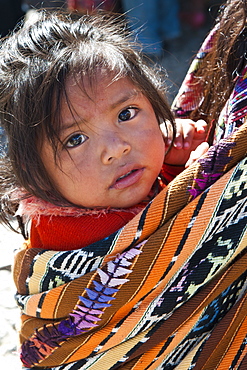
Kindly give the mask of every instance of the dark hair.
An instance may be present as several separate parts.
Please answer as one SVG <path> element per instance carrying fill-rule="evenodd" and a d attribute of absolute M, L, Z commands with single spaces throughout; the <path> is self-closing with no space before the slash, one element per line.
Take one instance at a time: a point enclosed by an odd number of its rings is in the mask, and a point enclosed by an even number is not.
<path fill-rule="evenodd" d="M 247 54 L 247 30 L 246 26 L 247 8 L 247 0 L 228 0 L 221 7 L 216 22 L 216 32 L 214 38 L 214 43 L 211 50 L 208 54 L 202 61 L 200 67 L 196 73 L 197 83 L 201 84 L 203 92 L 203 97 L 201 105 L 191 113 L 190 117 L 196 120 L 200 118 L 205 119 L 209 124 L 212 120 L 216 123 L 220 113 L 231 93 L 235 82 L 235 77 L 241 75 L 243 68 L 246 64 Z"/>
<path fill-rule="evenodd" d="M 143 59 L 129 36 L 124 23 L 120 15 L 98 14 L 80 15 L 43 11 L 37 12 L 37 19 L 31 23 L 27 22 L 22 25 L 19 30 L 2 42 L 0 50 L 0 123 L 5 129 L 9 140 L 8 155 L 2 160 L 0 178 L 2 197 L 2 217 L 13 211 L 18 199 L 14 199 L 13 194 L 16 189 L 24 189 L 27 196 L 33 195 L 50 202 L 66 205 L 66 201 L 55 188 L 46 172 L 40 157 L 38 144 L 43 137 L 48 137 L 54 149 L 55 156 L 59 139 L 58 135 L 60 122 L 59 117 L 61 99 L 65 93 L 65 83 L 68 76 L 86 75 L 93 82 L 96 68 L 102 68 L 114 73 L 116 79 L 125 75 L 141 90 L 151 103 L 159 123 L 168 120 L 173 123 L 173 117 L 164 94 L 164 83 L 161 77 Z"/>

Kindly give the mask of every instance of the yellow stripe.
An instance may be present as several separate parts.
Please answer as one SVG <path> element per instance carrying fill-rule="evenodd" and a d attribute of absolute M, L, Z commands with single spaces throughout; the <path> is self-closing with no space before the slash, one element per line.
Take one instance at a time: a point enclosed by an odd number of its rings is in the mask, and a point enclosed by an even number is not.
<path fill-rule="evenodd" d="M 30 294 L 35 294 L 40 293 L 40 284 L 43 280 L 43 276 L 46 275 L 47 266 L 47 262 L 58 252 L 50 251 L 48 251 L 43 254 L 34 262 L 32 275 L 28 283 L 29 293 Z"/>

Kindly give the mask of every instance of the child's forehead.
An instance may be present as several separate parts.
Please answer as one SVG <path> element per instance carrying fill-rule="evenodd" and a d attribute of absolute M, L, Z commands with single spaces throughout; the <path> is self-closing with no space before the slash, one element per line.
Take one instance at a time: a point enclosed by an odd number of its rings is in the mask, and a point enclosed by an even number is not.
<path fill-rule="evenodd" d="M 102 69 L 96 68 L 93 72 L 89 72 L 85 73 L 85 72 L 73 74 L 68 76 L 66 82 L 66 89 L 72 89 L 79 86 L 82 90 L 82 91 L 85 90 L 85 92 L 93 91 L 97 90 L 98 86 L 107 88 L 106 87 L 111 85 L 112 83 L 116 81 L 116 82 L 125 77 L 126 76 L 120 75 L 114 71 L 108 71 L 107 69 L 101 68 Z"/>
<path fill-rule="evenodd" d="M 102 96 L 109 91 L 117 91 L 120 93 L 123 88 L 126 95 L 133 96 L 140 94 L 140 88 L 133 83 L 129 77 L 125 76 L 120 76 L 113 72 L 106 73 L 101 71 L 97 71 L 94 76 L 90 76 L 86 75 L 78 74 L 75 76 L 69 76 L 67 79 L 65 88 L 66 92 L 66 97 L 69 98 L 69 97 L 79 93 L 81 95 L 93 101 L 100 96 Z"/>

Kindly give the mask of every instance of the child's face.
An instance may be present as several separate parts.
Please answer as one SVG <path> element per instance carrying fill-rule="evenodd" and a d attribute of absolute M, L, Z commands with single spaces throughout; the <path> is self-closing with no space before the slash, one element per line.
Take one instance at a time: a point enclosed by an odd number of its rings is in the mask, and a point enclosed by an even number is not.
<path fill-rule="evenodd" d="M 53 150 L 48 140 L 44 140 L 41 150 L 41 158 L 50 177 L 61 194 L 70 202 L 88 208 L 103 207 L 126 208 L 137 204 L 146 198 L 161 169 L 164 160 L 165 150 L 164 140 L 151 104 L 148 100 L 128 78 L 122 78 L 114 82 L 108 77 L 98 77 L 96 86 L 92 88 L 85 77 L 83 81 L 84 90 L 79 87 L 72 78 L 68 80 L 66 87 L 70 105 L 64 100 L 62 104 L 62 128 L 60 134 L 60 138 L 63 144 L 58 151 L 59 158 L 56 164 L 54 157 Z M 86 89 L 87 95 L 83 93 Z"/>

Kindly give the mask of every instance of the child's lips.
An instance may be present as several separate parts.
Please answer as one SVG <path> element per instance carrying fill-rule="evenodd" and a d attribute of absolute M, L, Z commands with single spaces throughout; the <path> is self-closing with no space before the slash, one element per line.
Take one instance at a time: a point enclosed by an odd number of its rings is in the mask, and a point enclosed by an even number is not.
<path fill-rule="evenodd" d="M 118 189 L 120 190 L 128 187 L 133 185 L 138 182 L 141 178 L 143 174 L 144 168 L 137 168 L 139 169 L 134 169 L 119 177 L 116 180 L 111 187 L 111 188 Z"/>

